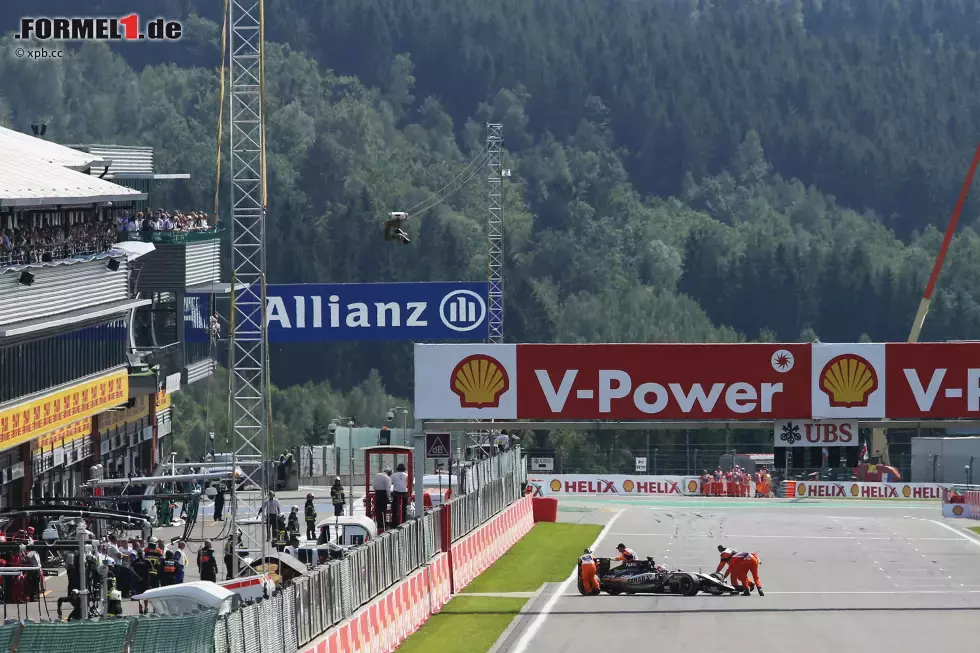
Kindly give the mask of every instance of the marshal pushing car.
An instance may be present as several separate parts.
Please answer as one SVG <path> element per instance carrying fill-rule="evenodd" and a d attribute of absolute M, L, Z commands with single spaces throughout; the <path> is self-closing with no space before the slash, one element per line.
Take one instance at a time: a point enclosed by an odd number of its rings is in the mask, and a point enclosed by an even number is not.
<path fill-rule="evenodd" d="M 649 556 L 646 560 L 635 560 L 613 567 L 611 558 L 595 558 L 600 589 L 589 594 L 595 595 L 604 592 L 611 595 L 628 594 L 670 594 L 688 596 L 694 596 L 702 592 L 714 595 L 734 594 L 738 592 L 718 574 L 704 574 L 695 572 L 671 571 L 664 566 L 656 564 Z M 578 589 L 581 594 L 587 594 L 580 569 L 578 584 Z"/>

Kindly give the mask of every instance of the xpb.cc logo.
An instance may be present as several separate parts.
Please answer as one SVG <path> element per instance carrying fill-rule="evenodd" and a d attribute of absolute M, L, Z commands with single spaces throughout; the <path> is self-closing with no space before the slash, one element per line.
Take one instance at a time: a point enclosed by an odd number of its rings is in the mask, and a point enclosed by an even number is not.
<path fill-rule="evenodd" d="M 466 332 L 474 330 L 483 324 L 487 313 L 487 306 L 483 297 L 474 291 L 468 290 L 457 290 L 446 295 L 442 300 L 439 307 L 439 313 L 441 320 L 446 327 L 457 332 Z"/>

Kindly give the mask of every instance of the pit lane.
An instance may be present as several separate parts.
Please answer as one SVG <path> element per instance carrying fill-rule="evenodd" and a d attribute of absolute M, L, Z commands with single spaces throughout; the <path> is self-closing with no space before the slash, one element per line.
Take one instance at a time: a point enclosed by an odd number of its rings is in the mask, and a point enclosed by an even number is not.
<path fill-rule="evenodd" d="M 856 510 L 822 505 L 799 511 L 786 504 L 735 510 L 700 502 L 689 507 L 626 506 L 585 516 L 588 521 L 607 524 L 595 553 L 613 557 L 618 541 L 673 568 L 712 573 L 718 561 L 717 544 L 757 552 L 762 560 L 760 573 L 767 596 L 683 597 L 663 596 L 580 597 L 572 583 L 550 588 L 535 600 L 499 653 L 559 653 L 607 651 L 747 648 L 755 653 L 847 650 L 932 651 L 975 644 L 980 622 L 980 541 L 964 534 L 957 522 L 943 522 L 937 505 L 899 510 L 894 506 Z"/>

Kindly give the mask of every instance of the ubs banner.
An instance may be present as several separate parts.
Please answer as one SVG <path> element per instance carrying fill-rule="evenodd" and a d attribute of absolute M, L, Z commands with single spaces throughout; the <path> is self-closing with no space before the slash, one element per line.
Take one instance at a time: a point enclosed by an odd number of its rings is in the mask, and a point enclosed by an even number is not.
<path fill-rule="evenodd" d="M 488 306 L 489 283 L 485 282 L 420 282 L 416 283 L 373 283 L 268 285 L 267 290 L 267 318 L 269 343 L 341 341 L 484 341 L 488 336 Z M 208 308 L 206 295 L 189 295 L 185 304 L 185 326 L 189 339 L 199 339 L 207 325 Z"/>

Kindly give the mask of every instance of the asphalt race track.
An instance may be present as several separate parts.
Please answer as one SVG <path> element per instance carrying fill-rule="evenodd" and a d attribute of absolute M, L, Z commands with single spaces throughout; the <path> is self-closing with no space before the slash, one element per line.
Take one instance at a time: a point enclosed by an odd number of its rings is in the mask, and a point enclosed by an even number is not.
<path fill-rule="evenodd" d="M 864 507 L 823 505 L 800 507 L 785 504 L 743 509 L 726 509 L 702 502 L 680 507 L 676 502 L 666 507 L 626 505 L 588 516 L 607 523 L 595 552 L 602 556 L 615 556 L 614 547 L 621 541 L 642 556 L 650 555 L 672 569 L 713 572 L 718 560 L 717 544 L 757 552 L 762 562 L 760 574 L 766 595 L 711 597 L 642 596 L 581 597 L 572 582 L 535 601 L 502 651 L 525 653 L 717 649 L 750 650 L 754 653 L 824 653 L 835 650 L 907 652 L 933 652 L 973 648 L 980 637 L 980 541 L 962 532 L 963 522 L 943 521 L 938 505 Z"/>

